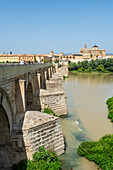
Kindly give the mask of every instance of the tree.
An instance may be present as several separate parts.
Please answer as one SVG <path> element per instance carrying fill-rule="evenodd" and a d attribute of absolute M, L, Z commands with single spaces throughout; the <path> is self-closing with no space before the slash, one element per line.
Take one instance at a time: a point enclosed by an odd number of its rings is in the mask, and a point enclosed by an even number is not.
<path fill-rule="evenodd" d="M 98 55 L 96 55 L 96 58 L 98 58 Z"/>
<path fill-rule="evenodd" d="M 36 56 L 34 58 L 34 63 L 37 63 Z"/>
<path fill-rule="evenodd" d="M 90 56 L 92 59 L 93 55 L 93 54 L 91 54 Z"/>
<path fill-rule="evenodd" d="M 10 53 L 11 54 L 12 54 L 11 50 Z"/>
<path fill-rule="evenodd" d="M 103 73 L 104 69 L 104 67 L 101 63 L 100 65 L 98 65 L 97 69 L 98 71 L 102 71 Z"/>

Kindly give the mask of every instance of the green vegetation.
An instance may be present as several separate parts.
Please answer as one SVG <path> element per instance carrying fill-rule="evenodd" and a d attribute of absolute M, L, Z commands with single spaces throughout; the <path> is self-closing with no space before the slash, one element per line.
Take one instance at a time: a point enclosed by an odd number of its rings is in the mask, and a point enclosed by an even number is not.
<path fill-rule="evenodd" d="M 63 74 L 63 78 L 64 80 L 70 76 L 64 76 Z"/>
<path fill-rule="evenodd" d="M 79 60 L 78 63 L 72 63 L 70 62 L 68 67 L 69 71 L 85 72 L 105 72 L 103 73 L 113 72 L 113 59 L 104 59 L 100 60 L 91 60 L 91 62 L 88 62 L 87 60 L 80 62 Z"/>
<path fill-rule="evenodd" d="M 33 158 L 33 160 L 23 161 L 22 161 L 18 164 L 13 166 L 13 170 L 61 170 L 61 163 L 58 159 L 55 153 L 50 153 L 49 151 L 45 151 L 44 147 L 42 146 L 40 147 L 39 148 L 39 152 L 34 153 Z"/>
<path fill-rule="evenodd" d="M 55 60 L 55 63 L 59 63 L 59 60 Z"/>
<path fill-rule="evenodd" d="M 113 97 L 112 97 L 108 99 L 106 103 L 108 107 L 109 112 L 108 113 L 108 118 L 112 120 L 110 121 L 113 122 Z"/>
<path fill-rule="evenodd" d="M 93 161 L 98 165 L 98 169 L 99 167 L 103 170 L 112 170 L 113 168 L 113 135 L 106 135 L 104 136 L 100 139 L 101 140 L 95 142 L 91 141 L 89 141 L 81 143 L 78 149 L 78 153 L 80 156 L 84 156 L 86 158 L 91 161 Z"/>
<path fill-rule="evenodd" d="M 4 64 L 9 63 L 11 63 L 9 64 L 14 63 L 20 63 L 15 61 L 16 62 L 10 62 L 7 60 L 6 62 L 2 61 L 4 62 L 0 62 L 2 64 L 6 63 Z"/>
<path fill-rule="evenodd" d="M 52 114 L 54 116 L 59 117 L 49 108 L 44 108 L 44 111 L 43 112 L 48 114 Z"/>
<path fill-rule="evenodd" d="M 37 63 L 36 56 L 34 58 L 34 63 Z"/>
<path fill-rule="evenodd" d="M 93 54 L 91 54 L 90 56 L 92 59 L 93 55 Z"/>
<path fill-rule="evenodd" d="M 52 63 L 52 60 L 47 60 L 49 61 L 45 60 L 44 59 L 44 63 Z"/>

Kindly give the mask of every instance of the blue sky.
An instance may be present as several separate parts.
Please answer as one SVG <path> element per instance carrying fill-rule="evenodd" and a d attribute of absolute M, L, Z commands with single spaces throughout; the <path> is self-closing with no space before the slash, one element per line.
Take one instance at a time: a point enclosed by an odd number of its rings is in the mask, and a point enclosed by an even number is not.
<path fill-rule="evenodd" d="M 55 53 L 66 52 L 79 52 L 81 47 L 82 49 L 86 43 L 88 47 L 92 47 L 96 43 L 100 49 L 106 48 L 107 53 L 113 52 L 113 0 L 0 0 L 0 53 L 4 52 L 8 53 L 11 51 L 14 53 L 26 53 L 30 54 L 30 53 L 34 54 L 41 53 L 49 53 L 52 49 Z"/>

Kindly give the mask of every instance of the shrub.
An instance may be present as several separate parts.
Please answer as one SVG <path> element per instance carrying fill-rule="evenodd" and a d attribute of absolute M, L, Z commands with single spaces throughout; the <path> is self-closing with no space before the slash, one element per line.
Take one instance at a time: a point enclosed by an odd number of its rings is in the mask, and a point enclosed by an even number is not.
<path fill-rule="evenodd" d="M 113 97 L 109 98 L 106 102 L 106 103 L 108 107 L 109 112 L 108 113 L 108 119 L 111 119 L 111 122 L 113 122 Z"/>
<path fill-rule="evenodd" d="M 97 71 L 102 71 L 103 73 L 104 69 L 104 67 L 101 63 L 99 66 L 98 64 Z"/>
<path fill-rule="evenodd" d="M 108 99 L 106 103 L 107 104 L 111 102 L 113 102 L 113 97 L 112 97 Z"/>
<path fill-rule="evenodd" d="M 63 74 L 63 78 L 64 80 L 70 76 L 64 76 Z"/>
<path fill-rule="evenodd" d="M 108 105 L 108 108 L 109 110 L 113 109 L 113 103 L 111 101 Z"/>
<path fill-rule="evenodd" d="M 113 115 L 113 112 L 110 111 L 108 114 L 108 118 L 111 119 L 112 119 Z"/>
<path fill-rule="evenodd" d="M 84 156 L 86 158 L 91 161 L 93 161 L 98 165 L 100 165 L 97 167 L 101 167 L 102 170 L 109 170 L 113 169 L 113 135 L 107 135 L 103 136 L 99 141 L 94 142 L 90 141 L 81 143 L 78 149 L 78 153 L 80 156 Z"/>
<path fill-rule="evenodd" d="M 38 169 L 36 170 L 40 170 L 44 169 L 42 170 L 47 170 L 51 169 L 52 170 L 52 169 L 59 170 L 61 169 L 61 164 L 57 157 L 55 153 L 51 153 L 47 151 L 46 152 L 43 146 L 42 146 L 40 147 L 39 148 L 39 152 L 34 153 L 33 158 L 33 160 L 29 160 L 27 164 L 27 170 L 33 170 Z"/>
<path fill-rule="evenodd" d="M 82 67 L 80 68 L 78 68 L 79 73 L 80 72 L 84 71 L 84 68 Z"/>
<path fill-rule="evenodd" d="M 36 151 L 33 155 L 33 160 L 23 161 L 22 161 L 18 164 L 13 166 L 13 170 L 61 170 L 61 163 L 58 159 L 55 153 L 53 153 L 55 152 L 51 153 L 47 151 L 46 152 L 43 146 L 41 146 L 40 148 L 39 146 L 39 150 L 38 154 Z"/>

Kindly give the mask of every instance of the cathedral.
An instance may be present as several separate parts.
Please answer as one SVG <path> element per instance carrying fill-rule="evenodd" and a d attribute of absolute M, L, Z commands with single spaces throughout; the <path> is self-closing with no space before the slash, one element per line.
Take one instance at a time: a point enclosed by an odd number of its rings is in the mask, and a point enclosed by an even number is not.
<path fill-rule="evenodd" d="M 83 59 L 88 59 L 93 58 L 91 59 L 95 58 L 99 58 L 106 57 L 106 54 L 105 49 L 101 50 L 103 49 L 98 49 L 100 48 L 96 45 L 95 45 L 91 48 L 87 48 L 86 44 L 85 43 L 85 47 L 80 49 L 80 53 L 83 55 Z"/>

